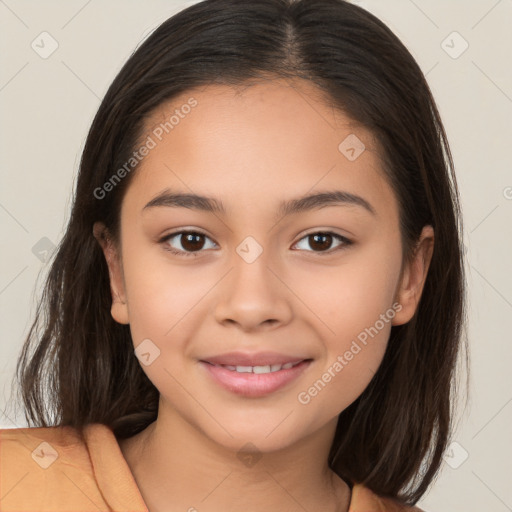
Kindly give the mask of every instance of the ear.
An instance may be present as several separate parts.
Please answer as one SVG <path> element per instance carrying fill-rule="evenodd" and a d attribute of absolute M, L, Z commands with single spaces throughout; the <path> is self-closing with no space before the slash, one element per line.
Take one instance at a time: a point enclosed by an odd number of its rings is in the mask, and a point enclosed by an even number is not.
<path fill-rule="evenodd" d="M 114 320 L 121 324 L 129 324 L 129 318 L 124 281 L 121 258 L 117 248 L 112 239 L 105 225 L 101 222 L 95 222 L 93 228 L 93 235 L 101 246 L 108 266 L 112 299 L 111 313 Z"/>
<path fill-rule="evenodd" d="M 433 253 L 434 243 L 434 229 L 429 225 L 424 227 L 421 234 L 412 261 L 405 268 L 402 273 L 402 276 L 395 295 L 395 301 L 401 305 L 403 309 L 397 310 L 391 325 L 401 325 L 406 323 L 413 317 L 421 297 L 424 285 Z"/>

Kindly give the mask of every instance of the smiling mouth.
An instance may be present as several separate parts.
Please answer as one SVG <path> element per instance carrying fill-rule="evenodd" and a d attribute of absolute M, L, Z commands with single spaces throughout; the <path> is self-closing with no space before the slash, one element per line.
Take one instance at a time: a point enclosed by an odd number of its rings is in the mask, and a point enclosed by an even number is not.
<path fill-rule="evenodd" d="M 280 364 L 253 366 L 239 366 L 218 364 L 203 360 L 199 361 L 201 367 L 205 369 L 209 377 L 213 382 L 229 392 L 249 398 L 263 397 L 283 388 L 297 379 L 309 367 L 313 360 L 311 359 L 302 359 L 302 360 Z"/>
<path fill-rule="evenodd" d="M 264 374 L 277 372 L 281 370 L 286 370 L 290 369 L 304 361 L 298 361 L 294 363 L 290 362 L 282 364 L 269 365 L 255 366 L 238 366 L 217 364 L 211 363 L 207 361 L 203 361 L 214 366 L 221 367 L 234 372 L 241 373 L 247 373 Z"/>

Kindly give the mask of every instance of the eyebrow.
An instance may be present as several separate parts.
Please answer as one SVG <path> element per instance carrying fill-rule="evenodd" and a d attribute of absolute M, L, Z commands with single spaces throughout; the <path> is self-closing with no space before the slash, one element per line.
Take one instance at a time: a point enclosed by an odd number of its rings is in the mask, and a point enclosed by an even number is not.
<path fill-rule="evenodd" d="M 357 206 L 366 210 L 374 216 L 377 216 L 376 210 L 367 200 L 360 196 L 344 191 L 332 190 L 330 191 L 325 191 L 294 199 L 282 201 L 278 208 L 277 216 L 281 217 L 317 209 L 329 206 Z M 210 197 L 189 193 L 172 192 L 167 188 L 144 206 L 143 211 L 149 209 L 156 207 L 179 207 L 208 212 L 213 213 L 226 214 L 226 209 L 221 201 Z"/>

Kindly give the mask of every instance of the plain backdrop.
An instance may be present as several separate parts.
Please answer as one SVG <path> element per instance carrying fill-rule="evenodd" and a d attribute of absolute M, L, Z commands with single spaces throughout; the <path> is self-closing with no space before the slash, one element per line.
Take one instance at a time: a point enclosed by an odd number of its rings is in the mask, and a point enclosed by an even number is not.
<path fill-rule="evenodd" d="M 512 511 L 512 393 L 511 362 L 512 274 L 510 270 L 512 247 L 512 121 L 512 0 L 366 0 L 356 2 L 382 19 L 407 46 L 424 71 L 439 107 L 453 152 L 463 208 L 469 294 L 470 394 L 466 408 L 462 397 L 453 446 L 447 451 L 441 475 L 418 505 L 429 512 Z M 86 133 L 106 89 L 139 42 L 168 17 L 194 2 L 174 1 L 80 0 L 33 2 L 17 0 L 0 0 L 0 42 L 2 53 L 0 72 L 0 207 L 2 258 L 0 281 L 1 324 L 0 367 L 0 409 L 4 410 L 10 395 L 16 360 L 32 318 L 46 268 L 45 261 L 61 237 L 69 214 L 72 192 Z M 0 415 L 0 429 L 26 426 L 24 419 L 6 411 Z"/>

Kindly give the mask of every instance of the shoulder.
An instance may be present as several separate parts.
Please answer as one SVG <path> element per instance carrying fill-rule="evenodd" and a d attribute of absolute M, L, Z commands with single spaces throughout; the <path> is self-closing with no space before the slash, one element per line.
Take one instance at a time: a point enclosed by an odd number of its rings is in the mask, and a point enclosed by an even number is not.
<path fill-rule="evenodd" d="M 59 460 L 63 461 L 72 456 L 74 461 L 86 466 L 89 460 L 87 447 L 79 432 L 73 427 L 54 427 L 23 428 L 9 429 L 0 429 L 0 455 L 2 464 L 9 463 L 11 469 L 15 467 L 30 469 L 35 465 L 40 468 L 46 469 Z"/>
<path fill-rule="evenodd" d="M 75 456 L 85 456 L 84 462 L 87 462 L 87 448 L 85 443 L 77 430 L 71 427 L 55 427 L 22 428 L 10 429 L 0 429 L 0 454 L 2 463 L 10 462 L 11 467 L 20 467 L 31 468 L 33 463 L 42 468 L 48 468 L 61 457 L 65 457 L 71 453 Z"/>
<path fill-rule="evenodd" d="M 417 507 L 404 505 L 393 499 L 381 496 L 376 494 L 368 488 L 361 484 L 356 483 L 353 487 L 352 492 L 352 497 L 350 505 L 349 512 L 424 512 L 423 510 Z"/>
<path fill-rule="evenodd" d="M 51 427 L 0 429 L 0 480 L 2 484 L 2 510 L 52 510 L 61 509 L 66 506 L 73 507 L 78 504 L 89 507 L 93 504 L 103 506 L 104 502 L 95 481 L 93 468 L 87 445 L 79 431 L 71 427 Z"/>

